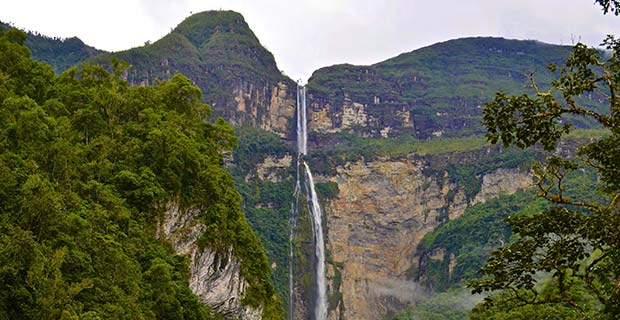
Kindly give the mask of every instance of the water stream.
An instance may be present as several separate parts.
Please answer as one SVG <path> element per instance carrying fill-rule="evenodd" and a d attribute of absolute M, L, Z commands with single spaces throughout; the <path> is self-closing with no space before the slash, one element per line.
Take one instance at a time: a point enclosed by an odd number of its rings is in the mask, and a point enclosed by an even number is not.
<path fill-rule="evenodd" d="M 297 93 L 297 148 L 298 152 L 296 185 L 294 193 L 289 222 L 290 233 L 289 234 L 289 320 L 294 319 L 294 292 L 293 263 L 294 255 L 293 244 L 296 222 L 296 218 L 299 214 L 299 197 L 302 190 L 300 168 L 303 163 L 304 171 L 304 186 L 303 191 L 307 201 L 308 211 L 311 215 L 313 238 L 313 243 L 315 247 L 315 282 L 314 286 L 315 292 L 313 296 L 314 314 L 314 320 L 325 320 L 327 317 L 327 292 L 325 272 L 325 249 L 324 236 L 322 224 L 322 212 L 317 194 L 315 189 L 313 177 L 309 165 L 302 159 L 307 150 L 306 88 L 302 86 L 298 86 Z"/>

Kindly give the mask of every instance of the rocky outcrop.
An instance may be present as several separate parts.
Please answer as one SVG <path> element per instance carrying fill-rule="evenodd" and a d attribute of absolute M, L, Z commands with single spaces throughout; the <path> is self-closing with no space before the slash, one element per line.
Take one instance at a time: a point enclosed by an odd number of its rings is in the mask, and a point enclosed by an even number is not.
<path fill-rule="evenodd" d="M 375 95 L 371 101 L 359 100 L 350 97 L 348 93 L 344 93 L 344 97 L 342 101 L 338 101 L 333 99 L 326 99 L 319 94 L 310 92 L 309 127 L 314 132 L 323 134 L 328 133 L 335 133 L 345 131 L 353 131 L 365 136 L 380 136 L 385 138 L 395 136 L 402 134 L 413 134 L 415 131 L 413 120 L 409 107 L 404 105 L 400 107 L 381 103 L 381 99 Z"/>
<path fill-rule="evenodd" d="M 264 161 L 256 166 L 256 173 L 259 179 L 264 180 L 268 180 L 275 183 L 280 182 L 287 178 L 287 171 L 290 167 L 293 159 L 291 155 L 288 154 L 281 158 L 277 158 L 272 156 L 267 156 Z"/>
<path fill-rule="evenodd" d="M 483 175 L 481 190 L 473 199 L 467 199 L 461 187 L 451 182 L 447 173 L 440 175 L 427 175 L 428 165 L 424 160 L 410 158 L 401 160 L 389 160 L 366 162 L 362 160 L 338 167 L 336 176 L 325 178 L 338 184 L 339 193 L 337 198 L 329 202 L 326 209 L 328 224 L 328 247 L 333 258 L 333 266 L 329 268 L 332 293 L 337 279 L 342 304 L 329 315 L 333 319 L 381 319 L 387 314 L 403 307 L 415 299 L 417 284 L 413 282 L 412 270 L 417 267 L 418 260 L 416 250 L 423 236 L 448 219 L 453 219 L 461 215 L 468 206 L 505 193 L 509 194 L 528 186 L 531 181 L 529 174 L 515 169 L 499 169 Z M 457 262 L 455 258 L 451 257 L 452 269 Z M 435 254 L 442 255 L 442 251 Z"/>
<path fill-rule="evenodd" d="M 340 191 L 338 197 L 329 204 L 328 230 L 329 246 L 334 262 L 341 265 L 342 283 L 340 288 L 342 293 L 346 319 L 380 319 L 390 311 L 402 307 L 414 298 L 405 284 L 409 282 L 407 271 L 411 268 L 416 246 L 422 237 L 438 224 L 443 210 L 448 206 L 442 186 L 444 182 L 426 176 L 421 172 L 425 164 L 413 161 L 390 161 L 365 163 L 361 161 L 337 168 L 338 175 L 334 179 Z"/>
<path fill-rule="evenodd" d="M 296 88 L 292 82 L 278 82 L 274 85 L 266 84 L 259 88 L 252 83 L 243 84 L 233 89 L 234 100 L 236 105 L 236 109 L 220 108 L 213 109 L 218 115 L 222 115 L 232 124 L 238 126 L 246 125 L 256 127 L 276 134 L 285 139 L 293 129 L 293 123 L 296 107 L 295 93 Z"/>
<path fill-rule="evenodd" d="M 500 168 L 483 176 L 481 189 L 474 199 L 474 203 L 482 202 L 486 202 L 486 199 L 495 198 L 502 194 L 511 194 L 515 192 L 526 188 L 532 185 L 532 174 L 515 168 L 511 169 Z"/>
<path fill-rule="evenodd" d="M 196 242 L 204 231 L 204 225 L 194 220 L 195 211 L 189 210 L 181 210 L 176 206 L 170 205 L 166 211 L 158 231 L 158 237 L 167 239 L 171 241 L 177 253 L 189 256 L 190 260 L 190 289 L 198 296 L 200 301 L 225 317 L 246 320 L 261 320 L 262 309 L 242 305 L 242 299 L 246 292 L 248 284 L 241 274 L 240 260 L 234 256 L 232 248 L 222 252 L 208 248 L 200 249 Z"/>

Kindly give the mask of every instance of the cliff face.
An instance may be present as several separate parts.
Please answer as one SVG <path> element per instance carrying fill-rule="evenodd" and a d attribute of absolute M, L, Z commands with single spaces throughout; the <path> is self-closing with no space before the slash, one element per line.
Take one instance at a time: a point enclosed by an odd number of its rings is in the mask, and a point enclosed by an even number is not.
<path fill-rule="evenodd" d="M 189 210 L 182 211 L 176 206 L 170 206 L 166 213 L 158 231 L 158 237 L 170 240 L 178 254 L 187 255 L 190 259 L 190 288 L 199 298 L 201 302 L 205 304 L 218 313 L 228 318 L 236 318 L 244 320 L 254 320 L 261 319 L 262 307 L 254 308 L 242 305 L 242 299 L 249 285 L 241 274 L 240 262 L 231 249 L 222 252 L 208 248 L 200 249 L 196 242 L 205 230 L 204 225 L 194 220 L 195 211 Z"/>
<path fill-rule="evenodd" d="M 474 199 L 467 200 L 461 186 L 451 183 L 447 173 L 439 176 L 425 174 L 430 165 L 423 160 L 410 158 L 402 160 L 388 160 L 367 162 L 359 161 L 338 167 L 336 176 L 325 178 L 337 183 L 339 191 L 337 198 L 329 202 L 327 209 L 329 247 L 333 260 L 330 277 L 332 296 L 337 281 L 342 301 L 329 307 L 338 309 L 331 314 L 331 319 L 380 319 L 387 314 L 400 309 L 415 299 L 418 293 L 414 270 L 418 268 L 417 248 L 422 237 L 448 218 L 453 219 L 461 215 L 466 207 L 502 193 L 511 193 L 530 184 L 531 178 L 528 173 L 513 169 L 498 169 L 483 175 L 484 184 L 480 192 Z"/>
<path fill-rule="evenodd" d="M 268 83 L 257 89 L 253 83 L 245 83 L 233 87 L 234 103 L 234 108 L 230 109 L 228 108 L 224 109 L 217 107 L 213 109 L 216 115 L 222 116 L 235 126 L 250 126 L 262 129 L 276 134 L 283 138 L 287 138 L 294 129 L 294 122 L 293 121 L 296 108 L 295 104 L 296 84 L 286 81 L 281 81 L 274 84 Z"/>

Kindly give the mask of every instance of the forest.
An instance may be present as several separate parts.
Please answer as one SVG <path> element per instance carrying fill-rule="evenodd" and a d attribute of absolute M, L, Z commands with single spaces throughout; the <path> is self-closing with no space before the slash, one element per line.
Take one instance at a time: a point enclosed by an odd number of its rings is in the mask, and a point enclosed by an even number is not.
<path fill-rule="evenodd" d="M 234 190 L 232 177 L 223 167 L 223 154 L 235 148 L 237 141 L 233 129 L 221 117 L 213 122 L 202 121 L 210 116 L 210 107 L 200 102 L 202 92 L 181 74 L 154 86 L 130 87 L 120 76 L 128 65 L 115 61 L 113 73 L 93 64 L 73 67 L 57 76 L 48 64 L 31 60 L 30 50 L 23 45 L 27 37 L 23 32 L 14 29 L 0 34 L 0 281 L 0 318 L 5 319 L 216 319 L 220 317 L 200 302 L 188 286 L 188 258 L 176 254 L 168 240 L 156 238 L 158 223 L 169 205 L 198 210 L 198 219 L 207 227 L 199 242 L 200 246 L 224 250 L 231 247 L 242 260 L 242 273 L 250 285 L 242 303 L 253 306 L 264 305 L 263 319 L 281 319 L 283 313 L 281 302 L 270 281 L 270 269 L 263 247 L 240 209 L 240 195 Z"/>

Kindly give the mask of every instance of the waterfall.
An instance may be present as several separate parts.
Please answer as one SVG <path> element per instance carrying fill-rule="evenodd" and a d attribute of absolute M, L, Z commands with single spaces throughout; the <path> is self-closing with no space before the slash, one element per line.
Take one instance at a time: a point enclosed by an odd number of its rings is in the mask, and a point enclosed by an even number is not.
<path fill-rule="evenodd" d="M 306 194 L 308 201 L 309 210 L 311 213 L 313 234 L 315 246 L 316 264 L 316 289 L 317 291 L 315 305 L 315 320 L 323 320 L 327 318 L 327 299 L 325 273 L 325 252 L 324 239 L 322 227 L 322 210 L 321 210 L 317 194 L 316 195 L 312 174 L 308 165 L 304 162 L 306 178 Z"/>
<path fill-rule="evenodd" d="M 307 131 L 306 108 L 306 90 L 304 86 L 299 86 L 297 92 L 297 139 L 298 155 L 303 155 L 307 154 Z"/>
<path fill-rule="evenodd" d="M 289 220 L 289 320 L 294 319 L 294 284 L 293 271 L 294 252 L 293 244 L 296 222 L 296 217 L 299 211 L 299 196 L 302 190 L 301 185 L 301 178 L 300 169 L 302 163 L 304 167 L 304 191 L 307 201 L 308 210 L 311 214 L 313 238 L 313 242 L 315 246 L 315 285 L 314 304 L 315 308 L 314 313 L 315 320 L 325 320 L 327 317 L 327 292 L 325 270 L 325 248 L 324 235 L 322 225 L 322 212 L 317 194 L 316 193 L 312 174 L 309 165 L 302 160 L 307 151 L 306 88 L 300 85 L 297 90 L 297 149 L 298 151 L 296 177 L 296 183 Z"/>

